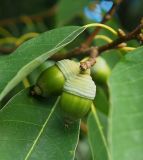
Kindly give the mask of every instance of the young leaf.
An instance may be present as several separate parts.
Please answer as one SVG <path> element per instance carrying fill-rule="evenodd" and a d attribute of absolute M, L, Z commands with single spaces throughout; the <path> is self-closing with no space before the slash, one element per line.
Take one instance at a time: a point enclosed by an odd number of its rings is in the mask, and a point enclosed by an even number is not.
<path fill-rule="evenodd" d="M 108 148 L 106 139 L 103 131 L 102 126 L 99 119 L 94 106 L 92 106 L 92 111 L 90 115 L 89 114 L 88 123 L 88 130 L 90 146 L 92 151 L 92 155 L 94 160 L 110 160 L 110 155 L 109 150 Z"/>
<path fill-rule="evenodd" d="M 113 160 L 142 160 L 143 158 L 143 122 L 142 124 L 143 118 L 143 47 L 141 47 L 126 55 L 116 66 L 113 70 L 113 72 L 109 81 L 110 92 L 111 96 L 111 109 L 110 114 L 109 135 L 110 145 L 111 151 L 111 155 Z"/>
<path fill-rule="evenodd" d="M 24 78 L 30 73 L 37 67 L 47 59 L 59 50 L 71 42 L 81 33 L 85 30 L 85 27 L 72 26 L 70 27 L 65 27 L 57 29 L 52 30 L 44 33 L 39 36 L 32 39 L 28 41 L 23 44 L 12 54 L 8 56 L 2 56 L 0 59 L 0 94 L 0 102 L 6 94 L 12 89 Z"/>
<path fill-rule="evenodd" d="M 75 153 L 75 149 L 77 145 L 78 140 L 79 128 L 79 122 L 72 123 L 66 126 L 62 117 L 59 111 L 58 100 L 55 104 L 55 98 L 48 100 L 37 100 L 29 96 L 27 89 L 18 94 L 14 97 L 12 99 L 7 105 L 7 106 L 0 111 L 0 160 L 21 160 L 19 159 L 27 160 L 46 160 L 44 159 L 53 160 L 73 160 Z"/>

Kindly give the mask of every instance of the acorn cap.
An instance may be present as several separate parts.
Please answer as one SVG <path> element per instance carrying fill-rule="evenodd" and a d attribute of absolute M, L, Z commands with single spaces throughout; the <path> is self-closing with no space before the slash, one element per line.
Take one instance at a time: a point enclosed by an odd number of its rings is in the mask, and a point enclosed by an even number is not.
<path fill-rule="evenodd" d="M 71 60 L 65 59 L 64 60 L 58 61 L 56 64 L 62 72 L 65 78 L 68 79 L 68 78 L 73 76 L 77 74 L 79 74 L 80 70 L 80 64 Z"/>
<path fill-rule="evenodd" d="M 90 75 L 86 74 L 79 74 L 77 75 L 76 75 L 70 78 L 65 82 L 64 89 L 63 89 L 64 91 L 78 96 L 81 97 L 93 100 L 95 98 L 96 92 L 96 86 Z"/>

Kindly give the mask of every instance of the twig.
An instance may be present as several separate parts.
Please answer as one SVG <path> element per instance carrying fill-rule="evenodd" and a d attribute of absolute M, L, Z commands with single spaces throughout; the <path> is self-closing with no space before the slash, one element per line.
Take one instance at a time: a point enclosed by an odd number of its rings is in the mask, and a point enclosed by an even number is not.
<path fill-rule="evenodd" d="M 100 31 L 101 27 L 97 27 L 95 30 L 87 39 L 80 47 L 77 47 L 70 52 L 69 57 L 71 57 L 73 53 L 75 54 L 81 52 L 85 49 L 88 48 L 88 47 L 94 38 L 96 34 Z M 40 21 L 44 18 L 48 16 L 50 16 L 56 13 L 57 9 L 57 6 L 52 7 L 50 10 L 49 10 L 42 13 L 38 15 L 34 15 L 28 16 L 28 18 L 34 21 Z M 109 11 L 110 12 L 107 12 L 103 18 L 102 22 L 100 23 L 105 23 L 113 16 L 115 12 L 117 7 L 123 0 L 117 0 L 113 5 Z M 8 25 L 17 23 L 22 22 L 23 22 L 23 17 L 20 17 L 16 18 L 12 18 L 8 19 L 0 20 L 0 26 Z M 0 52 L 2 52 L 4 54 L 8 54 L 14 51 L 16 48 L 7 49 L 5 48 L 0 48 Z M 55 55 L 55 59 L 58 60 L 59 60 L 59 56 Z"/>
<path fill-rule="evenodd" d="M 143 30 L 143 24 L 139 24 L 133 31 L 129 33 L 124 36 L 120 37 L 111 43 L 109 43 L 105 45 L 98 48 L 99 53 L 100 53 L 108 49 L 111 49 L 116 47 L 120 44 L 124 42 L 126 42 L 133 39 L 138 39 L 138 34 L 139 36 L 142 28 Z"/>
<path fill-rule="evenodd" d="M 84 134 L 87 134 L 88 131 L 87 126 L 83 121 L 81 121 L 80 128 Z"/>
<path fill-rule="evenodd" d="M 69 58 L 73 56 L 73 54 L 75 55 L 80 53 L 85 52 L 87 51 L 88 53 L 88 46 L 90 45 L 94 38 L 96 34 L 100 31 L 101 27 L 96 27 L 95 31 L 89 36 L 85 42 L 80 45 L 82 46 L 77 47 L 71 51 L 66 55 L 67 58 Z M 102 22 L 101 22 L 102 24 L 106 23 L 109 19 L 111 19 L 114 14 L 116 10 L 116 9 L 123 0 L 117 0 L 115 4 L 114 2 L 113 5 L 109 11 L 107 12 L 103 18 Z M 53 58 L 57 60 L 59 60 L 62 58 L 58 55 L 54 55 Z M 65 55 L 63 55 L 63 59 L 64 57 Z"/>
<path fill-rule="evenodd" d="M 89 48 L 87 47 L 90 45 L 94 38 L 96 34 L 100 31 L 101 27 L 96 27 L 95 31 L 89 36 L 85 42 L 80 45 L 82 46 L 77 47 L 71 51 L 62 55 L 58 55 L 58 54 L 55 55 L 50 59 L 61 60 L 61 56 L 63 58 L 67 57 L 65 58 L 71 58 L 74 54 L 75 56 L 80 54 L 84 52 L 84 53 L 88 52 L 86 53 L 90 52 Z M 116 10 L 116 9 L 123 0 L 117 0 L 115 4 L 114 2 L 113 5 L 109 11 L 107 12 L 103 18 L 102 22 L 100 23 L 106 23 L 110 18 L 111 20 L 111 18 L 114 14 Z"/>
<path fill-rule="evenodd" d="M 124 42 L 126 42 L 133 39 L 137 39 L 142 40 L 138 38 L 141 37 L 141 29 L 143 29 L 143 23 L 141 24 L 140 24 L 131 32 L 122 36 L 121 36 L 115 40 L 110 43 L 108 43 L 100 47 L 93 47 L 88 50 L 88 53 L 89 51 L 91 55 L 90 57 L 87 61 L 83 62 L 82 61 L 80 66 L 82 70 L 85 70 L 91 67 L 96 61 L 96 57 L 102 53 L 102 52 L 110 49 L 117 48 L 121 47 L 120 44 L 123 44 L 124 47 Z M 96 53 L 94 57 L 93 56 L 92 54 L 93 52 Z"/>
<path fill-rule="evenodd" d="M 112 17 L 115 13 L 116 10 L 119 5 L 123 0 L 118 0 L 115 4 L 114 2 L 110 10 L 106 13 L 101 22 L 102 23 L 104 24 L 105 23 L 112 18 Z M 89 46 L 92 42 L 94 38 L 100 30 L 101 28 L 102 27 L 97 27 L 94 31 L 87 39 L 85 42 L 85 45 Z"/>
<path fill-rule="evenodd" d="M 82 62 L 83 65 L 85 65 L 85 63 L 89 63 L 90 62 L 91 63 L 90 67 L 91 66 L 96 62 L 92 60 L 94 59 L 94 58 L 99 55 L 104 51 L 115 48 L 118 48 L 118 45 L 123 43 L 124 42 L 134 39 L 139 39 L 139 34 L 141 38 L 141 32 L 140 34 L 142 27 L 143 29 L 143 24 L 139 24 L 133 31 L 118 38 L 110 43 L 108 43 L 102 46 L 98 47 L 89 47 L 87 48 L 86 46 L 78 47 L 70 51 L 63 54 L 64 53 L 60 54 L 58 53 L 51 57 L 50 59 L 58 61 L 56 60 L 58 60 L 74 57 L 81 55 L 89 55 L 89 54 L 91 55 L 90 60 L 88 60 L 89 62 L 86 61 L 87 62 Z M 80 67 L 84 69 L 86 67 L 82 67 L 82 66 Z"/>
<path fill-rule="evenodd" d="M 0 47 L 0 54 L 9 54 L 15 50 L 15 48 L 8 48 Z"/>
<path fill-rule="evenodd" d="M 59 53 L 54 54 L 50 59 L 57 61 L 60 60 L 67 58 L 70 58 L 78 56 L 83 53 L 84 55 L 85 51 L 87 54 L 89 50 L 90 52 L 89 48 L 86 48 L 86 46 L 80 46 L 82 47 L 77 47 L 72 50 L 71 51 L 59 54 Z"/>
<path fill-rule="evenodd" d="M 115 40 L 110 43 L 108 43 L 102 46 L 98 47 L 92 46 L 94 47 L 89 47 L 87 48 L 86 46 L 78 47 L 74 49 L 69 52 L 63 53 L 58 53 L 52 56 L 50 59 L 57 61 L 63 59 L 74 57 L 81 55 L 91 55 L 89 59 L 85 62 L 83 62 L 81 63 L 81 67 L 83 70 L 91 67 L 96 61 L 96 57 L 102 53 L 104 51 L 115 48 L 119 48 L 119 45 L 122 44 L 124 43 L 122 42 L 126 42 L 133 39 L 137 39 L 143 42 L 142 36 L 143 38 L 143 33 L 141 33 L 141 29 L 143 29 L 143 23 L 141 24 L 140 24 L 131 32 L 127 34 L 124 34 Z M 0 48 L 0 52 L 8 53 L 12 51 L 12 49 L 2 48 Z"/>

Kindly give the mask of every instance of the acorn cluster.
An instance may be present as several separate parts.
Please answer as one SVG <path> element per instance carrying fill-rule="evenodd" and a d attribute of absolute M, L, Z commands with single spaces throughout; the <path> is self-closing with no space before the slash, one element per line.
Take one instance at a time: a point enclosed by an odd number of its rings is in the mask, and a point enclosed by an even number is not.
<path fill-rule="evenodd" d="M 89 111 L 96 94 L 96 87 L 95 83 L 90 75 L 90 70 L 83 72 L 80 71 L 80 64 L 77 62 L 71 60 L 65 59 L 55 63 L 54 65 L 49 67 L 43 71 L 42 72 L 39 76 L 33 90 L 37 96 L 38 95 L 47 98 L 51 96 L 60 95 L 59 105 L 61 110 L 62 114 L 66 117 L 73 120 L 79 119 L 86 115 Z M 94 75 L 92 71 L 91 73 Z"/>

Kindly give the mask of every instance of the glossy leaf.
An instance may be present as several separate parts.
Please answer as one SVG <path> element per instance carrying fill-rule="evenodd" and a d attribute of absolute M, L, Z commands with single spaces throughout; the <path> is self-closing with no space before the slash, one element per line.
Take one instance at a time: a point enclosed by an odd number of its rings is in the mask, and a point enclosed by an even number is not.
<path fill-rule="evenodd" d="M 113 70 L 109 83 L 110 92 L 111 96 L 110 100 L 111 100 L 110 122 L 109 125 L 109 138 L 110 142 L 111 154 L 113 160 L 142 160 L 143 158 L 143 153 L 142 155 L 143 147 L 143 122 L 142 124 L 143 118 L 143 63 L 143 47 L 141 47 L 126 55 L 116 66 Z"/>
<path fill-rule="evenodd" d="M 18 94 L 7 104 L 5 108 L 0 111 L 0 159 L 5 160 L 13 160 L 11 159 L 18 160 L 22 159 L 25 160 L 46 160 L 44 159 L 53 160 L 73 160 L 75 153 L 75 149 L 77 145 L 78 140 L 79 128 L 79 123 L 75 122 L 67 126 L 64 121 L 60 113 L 58 106 L 58 99 L 55 104 L 55 98 L 46 101 L 42 100 L 37 100 L 29 96 L 28 90 L 25 90 Z"/>
<path fill-rule="evenodd" d="M 0 94 L 0 100 L 13 88 L 25 77 L 30 73 L 37 67 L 47 59 L 59 50 L 75 39 L 80 33 L 84 31 L 85 27 L 82 27 L 73 26 L 69 27 L 65 27 L 57 29 L 52 30 L 44 33 L 39 36 L 32 39 L 28 41 L 23 44 L 12 54 L 8 56 L 1 56 L 0 61 Z"/>

